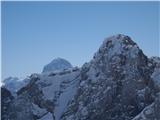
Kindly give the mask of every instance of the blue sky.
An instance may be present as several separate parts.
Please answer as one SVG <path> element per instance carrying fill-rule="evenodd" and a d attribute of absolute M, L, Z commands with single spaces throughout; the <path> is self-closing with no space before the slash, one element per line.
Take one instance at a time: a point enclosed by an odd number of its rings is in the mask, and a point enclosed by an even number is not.
<path fill-rule="evenodd" d="M 25 77 L 26 76 L 36 72 L 41 72 L 44 65 L 48 63 L 53 59 L 57 57 L 61 57 L 66 59 L 70 61 L 73 65 L 81 66 L 85 62 L 89 61 L 102 43 L 105 37 L 119 33 L 128 35 L 137 43 L 147 56 L 158 56 L 160 43 L 159 42 L 159 29 L 158 31 L 159 23 L 159 9 L 158 2 L 2 2 L 2 78 L 5 78 L 9 76 Z"/>

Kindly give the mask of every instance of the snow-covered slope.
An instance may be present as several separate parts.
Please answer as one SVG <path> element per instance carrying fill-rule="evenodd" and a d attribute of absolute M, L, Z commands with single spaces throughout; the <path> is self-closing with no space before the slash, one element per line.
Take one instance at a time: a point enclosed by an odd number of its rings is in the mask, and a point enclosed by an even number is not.
<path fill-rule="evenodd" d="M 80 68 L 69 68 L 58 71 L 53 70 L 39 74 L 32 74 L 30 77 L 30 81 L 27 85 L 22 88 L 17 92 L 18 96 L 14 98 L 9 106 L 8 112 L 6 116 L 12 120 L 133 120 L 160 120 L 159 111 L 160 111 L 159 100 L 160 89 L 159 82 L 160 84 L 159 59 L 158 57 L 149 58 L 143 54 L 142 50 L 138 46 L 131 38 L 125 35 L 119 34 L 105 39 L 103 43 L 95 54 L 90 62 L 86 63 Z"/>
<path fill-rule="evenodd" d="M 60 119 L 60 117 L 64 111 L 67 106 L 68 103 L 73 97 L 75 93 L 77 88 L 77 84 L 79 83 L 80 77 L 80 72 L 79 68 L 74 67 L 76 68 L 72 68 L 58 72 L 54 72 L 38 74 L 32 74 L 30 77 L 30 83 L 17 92 L 18 96 L 14 101 L 12 105 L 11 106 L 10 116 L 18 116 L 14 119 L 19 120 L 31 120 L 35 118 L 41 120 L 46 119 L 51 117 L 53 119 Z M 12 111 L 13 107 L 15 109 Z M 21 114 L 21 115 L 18 114 L 22 113 Z"/>
<path fill-rule="evenodd" d="M 60 71 L 64 69 L 72 68 L 72 65 L 66 60 L 62 58 L 57 58 L 53 60 L 43 68 L 43 72 L 48 72 L 55 71 L 59 71 L 60 69 Z"/>

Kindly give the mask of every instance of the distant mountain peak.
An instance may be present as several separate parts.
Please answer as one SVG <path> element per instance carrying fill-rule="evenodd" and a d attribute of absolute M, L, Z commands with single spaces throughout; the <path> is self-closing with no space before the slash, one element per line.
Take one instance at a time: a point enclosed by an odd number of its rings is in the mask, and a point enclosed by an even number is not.
<path fill-rule="evenodd" d="M 56 71 L 59 70 L 57 71 L 65 69 L 72 68 L 72 67 L 71 63 L 66 60 L 62 58 L 58 57 L 58 58 L 53 59 L 49 64 L 45 65 L 42 72 L 44 73 L 47 72 Z"/>

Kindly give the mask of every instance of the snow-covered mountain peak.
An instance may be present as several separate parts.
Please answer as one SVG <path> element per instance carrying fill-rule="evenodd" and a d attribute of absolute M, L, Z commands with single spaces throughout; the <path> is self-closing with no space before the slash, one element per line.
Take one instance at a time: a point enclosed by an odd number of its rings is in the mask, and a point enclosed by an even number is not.
<path fill-rule="evenodd" d="M 104 67 L 104 69 L 108 69 L 108 68 L 112 63 L 112 68 L 114 64 L 116 66 L 126 65 L 124 66 L 133 65 L 139 66 L 137 65 L 143 63 L 145 67 L 145 65 L 147 61 L 147 57 L 144 55 L 142 51 L 134 41 L 129 37 L 125 35 L 119 34 L 117 35 L 116 35 L 109 37 L 104 40 L 102 44 L 98 50 L 94 55 L 93 59 L 91 60 L 91 64 L 95 66 L 100 68 Z"/>
<path fill-rule="evenodd" d="M 71 63 L 66 60 L 62 58 L 55 58 L 57 59 L 53 59 L 49 64 L 45 65 L 43 69 L 43 73 L 46 72 L 57 71 L 66 69 L 71 68 L 72 68 L 72 67 Z"/>
<path fill-rule="evenodd" d="M 116 55 L 120 55 L 124 54 L 122 55 L 126 54 L 125 55 L 129 54 L 132 56 L 130 57 L 135 57 L 136 53 L 137 55 L 139 51 L 139 48 L 135 42 L 133 42 L 133 40 L 128 36 L 120 34 L 116 35 L 109 37 L 104 40 L 102 45 L 100 47 L 97 53 L 95 54 L 98 55 L 97 57 L 101 56 L 99 55 L 103 56 L 101 55 L 105 56 L 112 57 Z"/>

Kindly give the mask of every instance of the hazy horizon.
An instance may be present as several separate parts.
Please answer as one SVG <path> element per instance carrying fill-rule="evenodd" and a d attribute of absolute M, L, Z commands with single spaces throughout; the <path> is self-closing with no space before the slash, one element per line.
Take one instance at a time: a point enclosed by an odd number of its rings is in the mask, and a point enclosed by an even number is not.
<path fill-rule="evenodd" d="M 159 19 L 159 2 L 90 2 L 24 2 L 2 2 L 2 79 L 10 76 L 19 77 L 24 77 L 33 73 L 40 73 L 45 65 L 52 61 L 55 58 L 59 57 L 64 58 L 70 62 L 74 66 L 80 66 L 89 61 L 100 46 L 105 38 L 115 34 L 124 34 L 130 36 L 134 40 L 147 56 L 160 56 L 159 46 L 160 44 L 159 39 L 159 26 L 160 28 Z"/>

